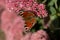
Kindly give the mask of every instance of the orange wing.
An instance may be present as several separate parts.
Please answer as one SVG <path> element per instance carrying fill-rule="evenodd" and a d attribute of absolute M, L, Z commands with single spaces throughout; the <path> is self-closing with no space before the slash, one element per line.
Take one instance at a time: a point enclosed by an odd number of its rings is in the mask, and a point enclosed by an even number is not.
<path fill-rule="evenodd" d="M 22 15 L 25 21 L 25 25 L 26 23 L 25 28 L 27 28 L 29 31 L 36 23 L 36 17 L 34 13 L 27 11 L 26 11 L 22 13 Z"/>
<path fill-rule="evenodd" d="M 26 27 L 30 29 L 35 25 L 36 21 L 36 15 L 35 17 L 34 13 L 30 12 L 25 12 L 24 11 L 23 16 L 25 20 Z"/>

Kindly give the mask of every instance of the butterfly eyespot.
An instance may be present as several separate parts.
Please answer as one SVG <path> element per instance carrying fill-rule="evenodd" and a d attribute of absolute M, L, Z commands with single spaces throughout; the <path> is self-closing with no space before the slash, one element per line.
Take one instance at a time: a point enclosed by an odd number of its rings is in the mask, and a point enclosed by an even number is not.
<path fill-rule="evenodd" d="M 26 22 L 24 27 L 26 28 L 27 26 Z"/>
<path fill-rule="evenodd" d="M 28 34 L 26 33 L 30 32 L 29 28 L 27 27 L 26 26 L 23 32 L 24 34 Z"/>
<path fill-rule="evenodd" d="M 23 12 L 25 12 L 20 10 L 18 13 L 18 15 L 23 16 Z"/>
<path fill-rule="evenodd" d="M 20 11 L 21 15 L 23 12 L 24 11 Z"/>
<path fill-rule="evenodd" d="M 27 30 L 30 28 L 26 27 L 24 28 Z"/>
<path fill-rule="evenodd" d="M 29 30 L 30 32 L 29 27 L 25 27 L 25 32 L 29 32 Z"/>
<path fill-rule="evenodd" d="M 28 25 L 26 23 L 24 27 L 25 27 L 25 30 L 28 30 L 30 28 L 26 26 Z"/>

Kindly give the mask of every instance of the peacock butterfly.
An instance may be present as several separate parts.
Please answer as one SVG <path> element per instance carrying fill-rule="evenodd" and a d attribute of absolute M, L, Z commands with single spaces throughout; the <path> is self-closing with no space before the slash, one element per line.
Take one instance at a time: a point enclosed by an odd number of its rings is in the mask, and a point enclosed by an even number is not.
<path fill-rule="evenodd" d="M 28 11 L 20 11 L 19 14 L 21 16 L 24 18 L 26 26 L 25 24 L 25 27 L 26 31 L 31 29 L 36 23 L 37 21 L 36 20 L 36 16 L 34 12 Z"/>

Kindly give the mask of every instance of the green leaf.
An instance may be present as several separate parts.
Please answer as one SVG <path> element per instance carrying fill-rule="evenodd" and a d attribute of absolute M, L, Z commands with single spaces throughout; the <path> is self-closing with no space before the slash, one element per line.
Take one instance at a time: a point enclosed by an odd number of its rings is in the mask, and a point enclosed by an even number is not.
<path fill-rule="evenodd" d="M 51 0 L 48 4 L 48 6 L 52 6 L 55 5 L 56 10 L 58 8 L 57 4 L 57 0 Z"/>
<path fill-rule="evenodd" d="M 58 1 L 56 0 L 52 0 L 54 3 Z"/>
<path fill-rule="evenodd" d="M 48 6 L 53 6 L 54 4 L 53 0 L 52 2 L 51 0 L 48 4 Z"/>
<path fill-rule="evenodd" d="M 36 17 L 36 19 L 40 25 L 41 21 L 42 23 L 42 21 L 43 20 L 38 17 Z"/>
<path fill-rule="evenodd" d="M 57 0 L 53 0 L 55 4 L 55 8 L 58 9 Z"/>
<path fill-rule="evenodd" d="M 40 26 L 40 29 L 44 29 L 44 27 L 42 26 Z"/>
<path fill-rule="evenodd" d="M 31 32 L 35 32 L 35 29 L 32 29 Z"/>
<path fill-rule="evenodd" d="M 56 14 L 56 11 L 54 7 L 50 7 L 50 11 L 52 15 Z"/>
<path fill-rule="evenodd" d="M 55 15 L 52 16 L 51 14 L 50 18 L 52 21 L 58 17 Z"/>

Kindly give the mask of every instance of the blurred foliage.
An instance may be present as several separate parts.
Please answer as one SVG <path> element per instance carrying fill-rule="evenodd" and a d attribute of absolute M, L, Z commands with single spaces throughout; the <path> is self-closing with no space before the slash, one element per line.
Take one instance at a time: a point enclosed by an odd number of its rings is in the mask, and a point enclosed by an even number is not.
<path fill-rule="evenodd" d="M 50 9 L 51 15 L 57 14 L 56 13 L 56 9 L 54 7 L 50 7 Z"/>
<path fill-rule="evenodd" d="M 0 31 L 0 40 L 5 40 L 5 35 L 3 31 L 1 29 Z"/>
<path fill-rule="evenodd" d="M 57 19 L 58 17 L 60 17 L 60 5 L 59 2 L 60 0 L 37 0 L 38 3 L 42 3 L 46 5 L 46 9 L 48 11 L 48 15 L 51 18 L 49 20 L 51 22 L 52 25 L 52 21 L 54 21 L 54 20 L 56 21 L 55 19 Z M 42 24 L 42 21 L 44 21 L 44 18 L 37 18 L 37 20 L 39 24 Z M 56 24 L 53 24 L 56 25 Z M 43 26 L 41 25 L 41 26 Z M 58 19 L 59 20 L 59 19 Z M 47 21 L 48 21 L 48 20 Z M 59 22 L 59 21 L 58 21 Z M 58 23 L 57 23 L 58 24 Z M 57 26 L 58 26 L 58 25 Z"/>
<path fill-rule="evenodd" d="M 46 30 L 49 35 L 51 40 L 60 40 L 59 36 L 60 38 L 60 0 L 37 0 L 38 3 L 42 3 L 46 5 L 46 9 L 48 12 L 48 16 L 50 17 L 48 21 L 46 18 L 37 18 L 39 24 L 40 24 L 38 28 Z M 44 26 L 43 23 L 45 19 L 46 21 L 46 22 L 49 26 L 49 28 L 48 29 L 44 29 L 43 26 Z M 48 18 L 48 17 L 47 16 L 47 18 Z M 41 26 L 41 24 L 42 24 L 42 25 Z"/>

